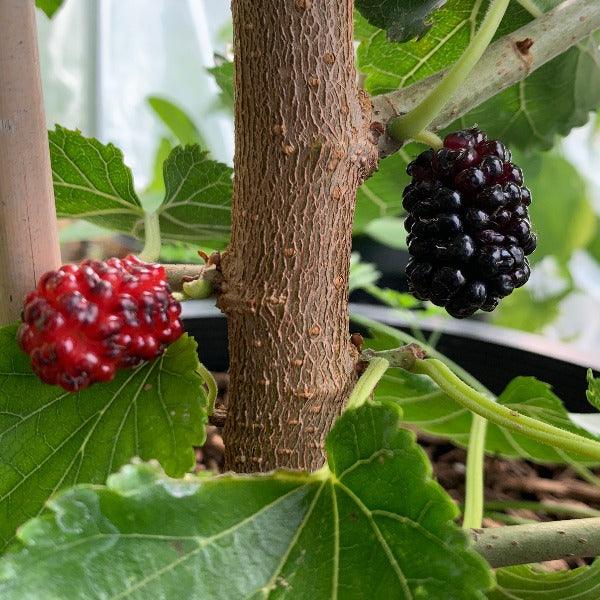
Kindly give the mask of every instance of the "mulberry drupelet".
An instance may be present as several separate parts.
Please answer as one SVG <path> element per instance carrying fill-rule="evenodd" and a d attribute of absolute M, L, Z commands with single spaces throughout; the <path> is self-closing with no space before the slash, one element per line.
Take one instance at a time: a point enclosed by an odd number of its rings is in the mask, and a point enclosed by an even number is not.
<path fill-rule="evenodd" d="M 469 317 L 478 310 L 491 311 L 498 305 L 499 300 L 527 282 L 531 273 L 526 256 L 535 250 L 537 239 L 532 231 L 527 207 L 531 204 L 531 192 L 523 184 L 523 172 L 511 162 L 511 153 L 500 141 L 490 140 L 477 126 L 446 135 L 442 149 L 427 149 L 406 167 L 412 181 L 403 191 L 403 205 L 407 212 L 405 226 L 408 232 L 407 241 L 411 258 L 406 269 L 411 292 L 418 298 L 445 307 L 449 314 L 457 318 Z"/>
<path fill-rule="evenodd" d="M 79 265 L 66 265 L 42 275 L 37 287 L 26 298 L 18 336 L 21 347 L 30 356 L 33 370 L 46 383 L 59 385 L 69 391 L 78 391 L 95 382 L 112 380 L 117 369 L 136 366 L 142 362 L 158 357 L 167 346 L 182 335 L 183 328 L 179 318 L 181 307 L 171 294 L 162 265 L 144 263 L 132 255 L 123 259 L 111 258 L 105 262 L 86 260 Z"/>

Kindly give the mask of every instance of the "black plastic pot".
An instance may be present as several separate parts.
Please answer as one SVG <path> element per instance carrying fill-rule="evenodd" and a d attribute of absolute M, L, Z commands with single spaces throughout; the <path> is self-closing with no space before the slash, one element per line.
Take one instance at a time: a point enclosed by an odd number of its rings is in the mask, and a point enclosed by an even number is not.
<path fill-rule="evenodd" d="M 395 249 L 380 243 L 365 235 L 358 235 L 353 237 L 352 244 L 353 251 L 358 252 L 363 262 L 374 264 L 381 274 L 381 278 L 378 282 L 379 286 L 393 289 L 402 292 L 408 291 L 408 286 L 405 271 L 409 258 L 408 251 Z M 351 296 L 351 301 L 358 303 L 374 303 L 373 297 L 361 290 L 355 290 Z"/>
<path fill-rule="evenodd" d="M 470 372 L 495 393 L 500 393 L 511 379 L 519 375 L 530 375 L 550 384 L 571 413 L 591 413 L 596 411 L 585 400 L 586 382 L 586 372 L 589 367 L 600 372 L 600 357 L 592 357 L 566 345 L 555 343 L 539 336 L 496 327 L 485 323 L 470 320 L 460 321 L 438 318 L 419 321 L 418 327 L 426 334 L 436 331 L 442 332 L 436 348 Z M 209 369 L 215 371 L 225 371 L 228 366 L 227 331 L 226 320 L 210 301 L 186 302 L 183 315 L 186 330 L 198 340 L 200 358 Z M 351 311 L 409 332 L 409 324 L 393 310 L 372 305 L 351 305 Z M 352 331 L 361 331 L 360 327 L 352 325 Z"/>

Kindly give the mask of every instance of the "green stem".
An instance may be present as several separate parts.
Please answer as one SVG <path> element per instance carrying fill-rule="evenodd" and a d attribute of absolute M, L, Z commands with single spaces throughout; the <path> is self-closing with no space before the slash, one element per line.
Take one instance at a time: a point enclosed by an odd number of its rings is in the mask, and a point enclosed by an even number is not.
<path fill-rule="evenodd" d="M 534 563 L 568 557 L 594 557 L 600 555 L 600 518 L 586 518 L 561 521 L 543 522 L 505 527 L 480 529 L 473 530 L 471 534 L 474 541 L 474 547 L 494 568 L 512 565 Z"/>
<path fill-rule="evenodd" d="M 379 381 L 383 376 L 389 367 L 389 361 L 383 358 L 373 358 L 369 363 L 366 369 L 357 382 L 347 402 L 346 409 L 353 409 L 358 408 L 364 404 L 366 400 L 370 397 Z"/>
<path fill-rule="evenodd" d="M 445 364 L 438 359 L 416 359 L 412 370 L 413 372 L 427 375 L 447 394 L 458 403 L 473 412 L 504 428 L 527 436 L 544 444 L 596 460 L 600 460 L 600 443 L 580 436 L 551 425 L 521 414 L 495 402 L 488 397 L 471 388 L 455 375 Z"/>
<path fill-rule="evenodd" d="M 564 461 L 567 464 L 584 480 L 592 485 L 600 488 L 600 478 L 595 475 L 592 471 L 583 465 L 574 460 L 567 454 L 559 450 L 558 453 Z"/>
<path fill-rule="evenodd" d="M 464 520 L 474 523 L 479 522 L 475 527 L 480 527 L 482 515 L 480 506 L 484 503 L 484 477 L 483 470 L 485 447 L 485 438 L 487 427 L 487 423 L 477 415 L 474 415 L 471 427 L 469 445 L 467 449 L 466 495 L 467 503 L 464 514 Z M 437 358 L 444 363 L 466 383 L 482 394 L 490 398 L 492 402 L 496 399 L 495 395 L 480 382 L 468 372 L 439 352 L 431 344 L 426 344 L 399 330 L 377 323 L 378 328 L 404 342 L 410 344 L 419 344 L 429 355 Z M 369 320 L 359 316 L 353 316 L 354 320 L 369 327 Z M 385 356 L 385 352 L 375 353 Z"/>
<path fill-rule="evenodd" d="M 484 508 L 484 461 L 487 424 L 486 419 L 478 415 L 473 415 L 468 446 L 466 466 L 465 501 L 463 520 L 463 529 L 481 528 Z"/>
<path fill-rule="evenodd" d="M 218 394 L 218 388 L 217 383 L 210 371 L 200 362 L 196 368 L 196 371 L 203 381 L 207 389 L 208 401 L 208 413 L 212 414 Z"/>
<path fill-rule="evenodd" d="M 405 115 L 398 117 L 391 122 L 388 129 L 391 136 L 398 142 L 402 142 L 408 139 L 413 139 L 429 126 L 442 109 L 450 100 L 456 91 L 463 83 L 490 43 L 505 13 L 510 0 L 492 0 L 488 10 L 477 32 L 473 37 L 465 51 L 437 86 L 415 108 Z"/>
<path fill-rule="evenodd" d="M 495 521 L 509 525 L 514 525 L 531 524 L 541 522 L 534 519 L 529 519 L 512 515 L 508 515 L 504 513 L 491 511 L 491 512 L 486 511 L 485 516 Z"/>
<path fill-rule="evenodd" d="M 143 249 L 139 255 L 140 259 L 146 262 L 153 262 L 157 261 L 160 255 L 161 247 L 161 235 L 159 217 L 158 212 L 148 213 L 147 211 L 144 216 L 144 237 L 145 241 Z"/>
<path fill-rule="evenodd" d="M 399 306 L 391 301 L 384 290 L 375 285 L 370 284 L 363 287 L 364 291 L 400 313 L 409 323 L 408 327 L 409 327 L 414 337 L 418 339 L 419 343 L 426 342 L 425 338 L 421 331 L 414 325 L 415 318 L 414 311 Z"/>
<path fill-rule="evenodd" d="M 435 133 L 431 131 L 427 130 L 423 130 L 413 136 L 413 139 L 418 142 L 421 142 L 435 149 L 440 149 L 443 145 L 443 140 Z"/>
<path fill-rule="evenodd" d="M 501 501 L 490 501 L 485 503 L 484 508 L 487 511 L 523 510 L 527 510 L 538 513 L 545 513 L 559 515 L 565 515 L 578 518 L 593 517 L 600 517 L 600 511 L 590 508 L 585 508 L 555 503 L 549 503 L 530 501 L 521 501 L 503 500 Z"/>

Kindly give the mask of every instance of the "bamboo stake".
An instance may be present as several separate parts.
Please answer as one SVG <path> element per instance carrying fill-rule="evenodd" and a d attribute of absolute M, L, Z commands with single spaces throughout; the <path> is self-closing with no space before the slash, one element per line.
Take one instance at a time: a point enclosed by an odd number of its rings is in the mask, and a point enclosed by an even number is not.
<path fill-rule="evenodd" d="M 39 275 L 60 265 L 60 255 L 47 134 L 44 111 L 37 41 L 34 0 L 0 0 L 0 326 L 17 320 L 24 296 L 34 287 Z"/>

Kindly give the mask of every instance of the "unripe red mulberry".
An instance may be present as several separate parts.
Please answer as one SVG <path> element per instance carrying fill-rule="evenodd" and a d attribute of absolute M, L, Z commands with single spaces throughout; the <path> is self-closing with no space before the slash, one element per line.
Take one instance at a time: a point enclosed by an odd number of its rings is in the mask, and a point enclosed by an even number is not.
<path fill-rule="evenodd" d="M 133 255 L 123 259 L 111 258 L 105 262 L 86 260 L 79 265 L 66 265 L 42 275 L 36 289 L 26 297 L 18 338 L 22 349 L 30 356 L 33 370 L 46 383 L 59 385 L 69 391 L 77 391 L 95 382 L 112 380 L 117 369 L 135 366 L 159 356 L 169 344 L 181 336 L 183 328 L 179 318 L 181 307 L 171 294 L 162 265 L 144 263 Z"/>

